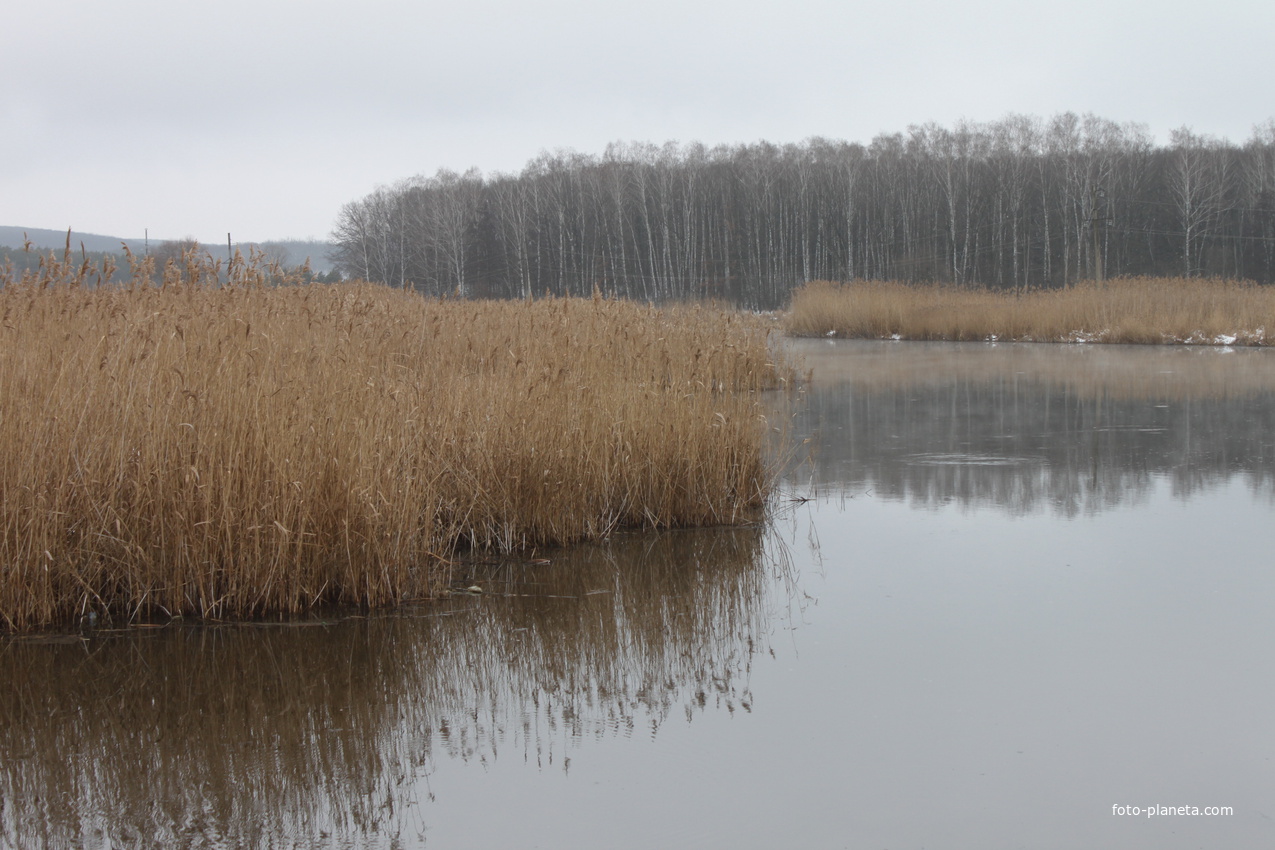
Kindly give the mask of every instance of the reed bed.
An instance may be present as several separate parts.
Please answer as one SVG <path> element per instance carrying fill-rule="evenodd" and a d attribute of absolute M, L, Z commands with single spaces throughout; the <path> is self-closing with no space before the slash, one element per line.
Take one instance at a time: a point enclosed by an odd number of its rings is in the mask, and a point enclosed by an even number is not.
<path fill-rule="evenodd" d="M 728 312 L 690 309 L 668 311 L 596 298 L 517 303 L 438 301 L 367 283 L 265 287 L 266 273 L 249 261 L 228 276 L 208 258 L 189 257 L 159 273 L 134 259 L 132 286 L 87 288 L 73 263 L 52 261 L 39 277 L 2 280 L 0 310 L 0 625 L 12 631 L 93 618 L 129 620 L 182 615 L 229 619 L 295 613 L 325 603 L 381 606 L 437 593 L 447 580 L 449 559 L 463 547 L 512 550 L 602 537 L 618 526 L 666 527 L 738 523 L 756 515 L 774 478 L 762 448 L 767 430 L 756 393 L 779 378 L 762 323 Z"/>
<path fill-rule="evenodd" d="M 993 340 L 1056 342 L 1275 345 L 1275 288 L 1223 279 L 1133 277 L 1115 279 L 1104 284 L 1088 281 L 1066 289 L 998 292 L 982 288 L 941 285 L 920 286 L 894 282 L 810 283 L 795 291 L 785 329 L 789 335 L 956 341 Z"/>

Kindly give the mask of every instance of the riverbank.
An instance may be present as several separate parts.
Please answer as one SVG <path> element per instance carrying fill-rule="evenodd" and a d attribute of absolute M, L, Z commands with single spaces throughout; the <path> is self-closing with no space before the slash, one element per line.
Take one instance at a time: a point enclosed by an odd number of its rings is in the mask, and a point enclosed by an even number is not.
<path fill-rule="evenodd" d="M 949 286 L 867 281 L 849 283 L 813 282 L 796 290 L 784 327 L 791 336 L 967 341 L 984 340 L 1052 342 L 1236 345 L 1275 345 L 1275 288 L 1215 278 L 1117 278 L 1102 284 L 1088 281 L 1065 289 L 1018 292 Z"/>
<path fill-rule="evenodd" d="M 530 302 L 439 301 L 372 284 L 265 286 L 262 277 L 238 276 L 249 285 L 220 286 L 210 260 L 195 262 L 153 286 L 140 271 L 134 286 L 93 289 L 75 285 L 75 269 L 36 280 L 0 280 L 0 375 L 0 628 L 12 631 L 90 620 L 122 622 L 181 616 L 236 618 L 295 613 L 326 603 L 379 606 L 435 595 L 446 585 L 453 553 L 468 548 L 509 551 L 603 537 L 617 527 L 667 527 L 739 523 L 757 515 L 773 478 L 762 447 L 768 431 L 756 393 L 778 379 L 764 323 L 726 311 L 693 308 L 662 310 L 603 299 L 553 299 Z"/>

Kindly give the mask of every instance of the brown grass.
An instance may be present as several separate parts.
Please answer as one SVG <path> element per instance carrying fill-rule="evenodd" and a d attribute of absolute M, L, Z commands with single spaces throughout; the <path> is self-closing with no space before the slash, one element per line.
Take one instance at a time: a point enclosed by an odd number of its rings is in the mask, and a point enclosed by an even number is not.
<path fill-rule="evenodd" d="M 785 329 L 790 335 L 968 341 L 989 339 L 1052 342 L 1161 343 L 1275 345 L 1275 288 L 1219 279 L 1155 278 L 1119 278 L 1102 285 L 1090 281 L 1067 289 L 1018 293 L 939 285 L 919 286 L 892 282 L 810 283 L 795 292 Z"/>
<path fill-rule="evenodd" d="M 96 614 L 120 620 L 185 614 L 220 618 L 294 612 L 328 602 L 378 606 L 435 593 L 446 578 L 446 560 L 460 547 L 511 549 L 597 538 L 620 526 L 656 527 L 736 523 L 756 513 L 773 479 L 761 446 L 766 432 L 755 392 L 776 379 L 763 327 L 733 314 L 703 310 L 664 311 L 600 299 L 502 303 L 441 302 L 370 284 L 262 287 L 266 273 L 250 262 L 230 271 L 235 284 L 219 287 L 213 262 L 189 257 L 185 268 L 168 267 L 155 287 L 145 263 L 135 263 L 132 287 L 90 289 L 78 286 L 74 264 L 52 262 L 39 279 L 3 280 L 0 311 L 0 625 L 18 631 Z"/>

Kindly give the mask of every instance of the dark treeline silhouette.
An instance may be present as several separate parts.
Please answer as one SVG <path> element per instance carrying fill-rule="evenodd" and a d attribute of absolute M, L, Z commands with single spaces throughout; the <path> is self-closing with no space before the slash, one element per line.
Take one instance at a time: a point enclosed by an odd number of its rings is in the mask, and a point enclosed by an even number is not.
<path fill-rule="evenodd" d="M 950 129 L 931 123 L 861 144 L 819 139 L 783 146 L 766 143 L 733 146 L 612 144 L 600 157 L 571 152 L 539 155 L 518 175 L 441 172 L 381 188 L 343 208 L 334 231 L 335 261 L 343 273 L 438 294 L 515 297 L 602 293 L 648 300 L 717 297 L 755 308 L 782 305 L 793 287 L 811 279 L 885 279 L 983 284 L 995 288 L 1058 287 L 1105 274 L 1210 275 L 1275 282 L 1275 120 L 1259 126 L 1243 146 L 1179 128 L 1159 147 L 1144 126 L 1067 113 L 1046 120 L 1017 114 L 989 124 L 961 123 Z"/>

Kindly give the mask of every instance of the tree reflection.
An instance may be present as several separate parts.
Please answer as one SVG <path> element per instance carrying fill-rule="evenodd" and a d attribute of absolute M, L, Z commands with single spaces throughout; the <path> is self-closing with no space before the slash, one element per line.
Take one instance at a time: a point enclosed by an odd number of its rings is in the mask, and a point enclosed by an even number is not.
<path fill-rule="evenodd" d="M 1067 516 L 1096 512 L 1146 497 L 1157 478 L 1167 478 L 1175 495 L 1183 497 L 1240 475 L 1256 490 L 1275 495 L 1275 358 L 1267 351 L 1229 351 L 1116 346 L 1093 348 L 1029 345 L 869 344 L 798 345 L 815 375 L 797 428 L 817 435 L 811 468 L 793 468 L 789 481 L 837 491 L 864 491 L 929 507 L 945 504 L 990 505 L 1018 515 L 1048 510 Z"/>

